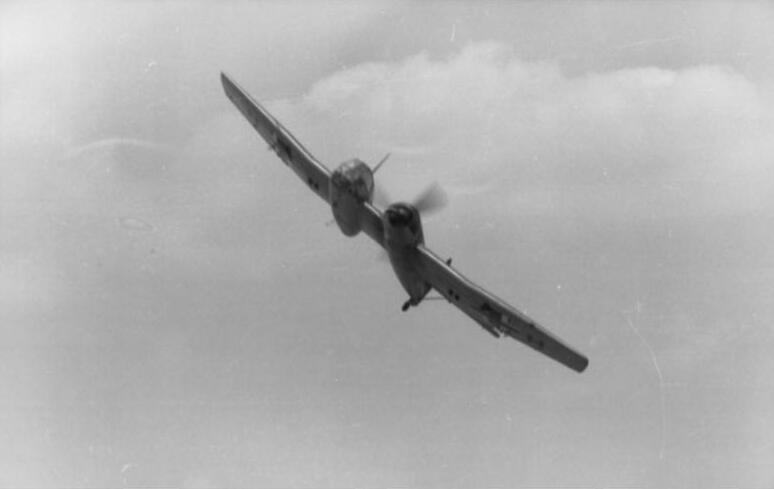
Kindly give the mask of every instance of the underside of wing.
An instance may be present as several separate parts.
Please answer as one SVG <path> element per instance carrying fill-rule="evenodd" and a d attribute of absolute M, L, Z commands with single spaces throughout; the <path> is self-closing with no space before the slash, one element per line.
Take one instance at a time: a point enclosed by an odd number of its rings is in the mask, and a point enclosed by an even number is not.
<path fill-rule="evenodd" d="M 494 336 L 507 335 L 523 343 L 541 353 L 578 372 L 582 372 L 588 366 L 588 359 L 540 326 L 534 321 L 502 300 L 475 284 L 458 272 L 448 263 L 423 246 L 418 246 L 420 271 L 427 282 L 450 302 L 461 310 Z"/>
<path fill-rule="evenodd" d="M 318 195 L 328 203 L 329 200 L 330 171 L 312 156 L 293 136 L 288 130 L 245 91 L 234 82 L 225 74 L 221 72 L 221 80 L 226 95 L 268 144 L 273 151 Z"/>

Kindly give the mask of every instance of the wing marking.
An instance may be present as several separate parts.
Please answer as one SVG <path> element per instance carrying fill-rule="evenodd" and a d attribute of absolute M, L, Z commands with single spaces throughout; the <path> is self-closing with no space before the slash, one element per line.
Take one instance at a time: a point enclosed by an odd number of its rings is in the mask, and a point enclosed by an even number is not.
<path fill-rule="evenodd" d="M 225 92 L 228 97 L 282 161 L 288 166 L 319 196 L 328 203 L 329 201 L 330 171 L 311 154 L 288 130 L 245 91 L 229 78 L 225 73 L 221 73 L 221 81 Z"/>

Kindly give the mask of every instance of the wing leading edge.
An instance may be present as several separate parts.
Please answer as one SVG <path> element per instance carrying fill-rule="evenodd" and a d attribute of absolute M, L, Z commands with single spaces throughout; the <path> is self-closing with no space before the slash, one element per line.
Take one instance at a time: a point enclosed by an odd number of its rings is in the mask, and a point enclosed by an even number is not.
<path fill-rule="evenodd" d="M 221 81 L 226 95 L 268 144 L 273 151 L 319 196 L 325 201 L 329 203 L 330 171 L 296 140 L 288 130 L 246 92 L 228 77 L 225 73 L 221 73 Z"/>
<path fill-rule="evenodd" d="M 426 281 L 444 297 L 483 327 L 487 331 L 497 337 L 503 334 L 511 337 L 566 366 L 578 372 L 584 371 L 588 364 L 588 359 L 540 326 L 534 321 L 505 302 L 472 282 L 457 271 L 430 250 L 421 245 L 417 247 L 419 259 L 419 268 Z"/>

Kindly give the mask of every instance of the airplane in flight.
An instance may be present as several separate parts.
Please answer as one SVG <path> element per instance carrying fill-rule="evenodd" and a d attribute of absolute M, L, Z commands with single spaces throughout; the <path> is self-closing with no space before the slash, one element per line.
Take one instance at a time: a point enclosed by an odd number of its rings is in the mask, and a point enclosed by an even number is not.
<path fill-rule="evenodd" d="M 346 236 L 355 236 L 362 231 L 386 251 L 394 271 L 409 298 L 402 306 L 403 311 L 420 304 L 432 288 L 495 337 L 508 336 L 578 372 L 584 371 L 588 364 L 588 359 L 509 304 L 472 282 L 451 266 L 451 259 L 444 260 L 426 247 L 419 212 L 436 207 L 440 199 L 432 188 L 412 203 L 393 203 L 383 210 L 374 205 L 374 174 L 387 157 L 372 169 L 358 158 L 345 161 L 332 171 L 319 162 L 282 124 L 225 74 L 221 72 L 221 82 L 228 97 L 282 161 L 299 176 L 308 187 L 331 207 L 336 224 Z"/>

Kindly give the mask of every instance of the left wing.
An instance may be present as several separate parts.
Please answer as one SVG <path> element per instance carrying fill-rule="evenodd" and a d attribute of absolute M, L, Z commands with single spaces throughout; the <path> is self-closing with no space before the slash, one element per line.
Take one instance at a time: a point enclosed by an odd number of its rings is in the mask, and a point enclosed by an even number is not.
<path fill-rule="evenodd" d="M 546 355 L 578 372 L 582 372 L 588 365 L 588 359 L 583 355 L 564 343 L 537 324 L 531 319 L 508 304 L 475 284 L 458 272 L 447 263 L 423 245 L 417 247 L 420 272 L 428 283 L 449 301 L 482 326 L 487 331 L 497 337 L 503 334 L 509 336 Z"/>
<path fill-rule="evenodd" d="M 229 78 L 225 73 L 221 73 L 221 80 L 225 93 L 243 115 L 284 162 L 293 169 L 304 182 L 324 200 L 330 204 L 330 188 L 331 172 L 321 163 L 312 156 L 293 136 L 289 131 L 245 91 Z M 381 211 L 369 202 L 364 202 L 360 209 L 360 221 L 361 229 L 378 244 L 384 248 L 384 235 Z"/>
<path fill-rule="evenodd" d="M 329 201 L 330 171 L 321 163 L 317 160 L 265 109 L 224 73 L 221 73 L 221 80 L 225 93 L 243 115 L 284 162 L 319 196 L 328 203 Z"/>

